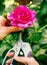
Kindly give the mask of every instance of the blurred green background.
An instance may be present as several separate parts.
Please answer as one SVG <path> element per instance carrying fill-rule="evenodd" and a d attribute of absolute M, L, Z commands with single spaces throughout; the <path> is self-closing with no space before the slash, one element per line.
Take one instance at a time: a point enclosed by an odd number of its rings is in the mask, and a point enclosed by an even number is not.
<path fill-rule="evenodd" d="M 19 3 L 21 4 L 26 4 L 26 6 L 30 8 L 31 9 L 32 9 L 36 10 L 37 14 L 37 21 L 33 26 L 33 27 L 28 28 L 23 31 L 23 35 L 25 36 L 22 36 L 23 41 L 25 42 L 29 42 L 31 46 L 33 53 L 32 51 L 32 56 L 38 61 L 40 65 L 47 65 L 47 0 L 25 0 L 24 2 L 24 0 Z M 13 47 L 15 43 L 18 39 L 19 35 L 19 32 L 15 33 L 12 33 L 7 36 L 1 41 L 0 42 L 0 65 L 1 65 L 2 62 L 5 55 L 6 55 L 7 51 Z M 17 1 L 19 0 L 0 0 L 0 15 L 4 16 L 6 18 L 11 11 L 19 4 L 17 3 L 21 0 Z M 30 3 L 29 4 L 29 2 L 30 2 Z"/>

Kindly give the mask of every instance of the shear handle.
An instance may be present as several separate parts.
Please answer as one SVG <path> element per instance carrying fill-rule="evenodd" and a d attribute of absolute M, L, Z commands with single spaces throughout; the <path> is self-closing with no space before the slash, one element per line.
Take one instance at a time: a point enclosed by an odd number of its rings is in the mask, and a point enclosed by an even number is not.
<path fill-rule="evenodd" d="M 2 63 L 2 65 L 5 65 L 6 61 L 8 58 L 6 55 Z M 13 51 L 15 52 L 15 50 L 13 48 L 11 49 L 6 53 L 9 53 Z"/>

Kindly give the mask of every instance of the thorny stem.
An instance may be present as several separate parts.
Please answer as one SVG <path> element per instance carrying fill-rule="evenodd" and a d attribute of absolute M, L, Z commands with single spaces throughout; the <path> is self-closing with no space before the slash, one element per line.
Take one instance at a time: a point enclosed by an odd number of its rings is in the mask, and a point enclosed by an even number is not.
<path fill-rule="evenodd" d="M 22 38 L 22 32 L 20 32 L 19 39 L 21 42 Z"/>
<path fill-rule="evenodd" d="M 46 24 L 45 26 L 44 26 L 37 31 L 37 30 L 32 27 L 32 29 L 34 29 L 36 33 L 41 33 L 43 29 L 45 29 L 47 26 Z M 33 35 L 29 35 L 28 40 L 31 36 Z"/>
<path fill-rule="evenodd" d="M 46 25 L 44 26 L 37 31 L 35 32 L 41 33 L 39 32 L 43 32 L 41 31 L 47 27 L 47 25 Z"/>

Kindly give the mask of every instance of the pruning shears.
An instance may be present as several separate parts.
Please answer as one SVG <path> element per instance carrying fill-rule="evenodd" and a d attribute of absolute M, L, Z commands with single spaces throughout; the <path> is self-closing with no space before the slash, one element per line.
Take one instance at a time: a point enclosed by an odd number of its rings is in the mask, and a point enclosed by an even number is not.
<path fill-rule="evenodd" d="M 22 41 L 20 37 L 20 40 L 16 42 L 16 43 L 13 48 L 8 51 L 7 53 L 9 53 L 13 51 L 15 52 L 14 56 L 12 57 L 12 61 L 10 65 L 22 65 L 18 63 L 20 62 L 15 61 L 13 58 L 15 56 L 22 56 L 27 57 L 31 57 L 32 53 L 32 50 L 29 44 L 30 43 L 24 42 Z M 2 65 L 6 65 L 7 56 L 5 56 L 4 61 L 3 59 Z"/>

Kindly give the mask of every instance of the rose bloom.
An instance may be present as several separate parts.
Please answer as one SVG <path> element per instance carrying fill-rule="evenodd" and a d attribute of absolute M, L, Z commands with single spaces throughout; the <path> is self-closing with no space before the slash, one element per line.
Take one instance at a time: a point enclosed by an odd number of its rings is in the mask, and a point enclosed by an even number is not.
<path fill-rule="evenodd" d="M 34 22 L 35 24 L 36 20 L 36 11 L 32 10 L 31 10 L 27 7 L 24 5 L 20 5 L 22 6 L 17 6 L 13 12 L 7 17 L 11 22 L 11 25 L 20 27 L 25 28 L 32 26 Z"/>

